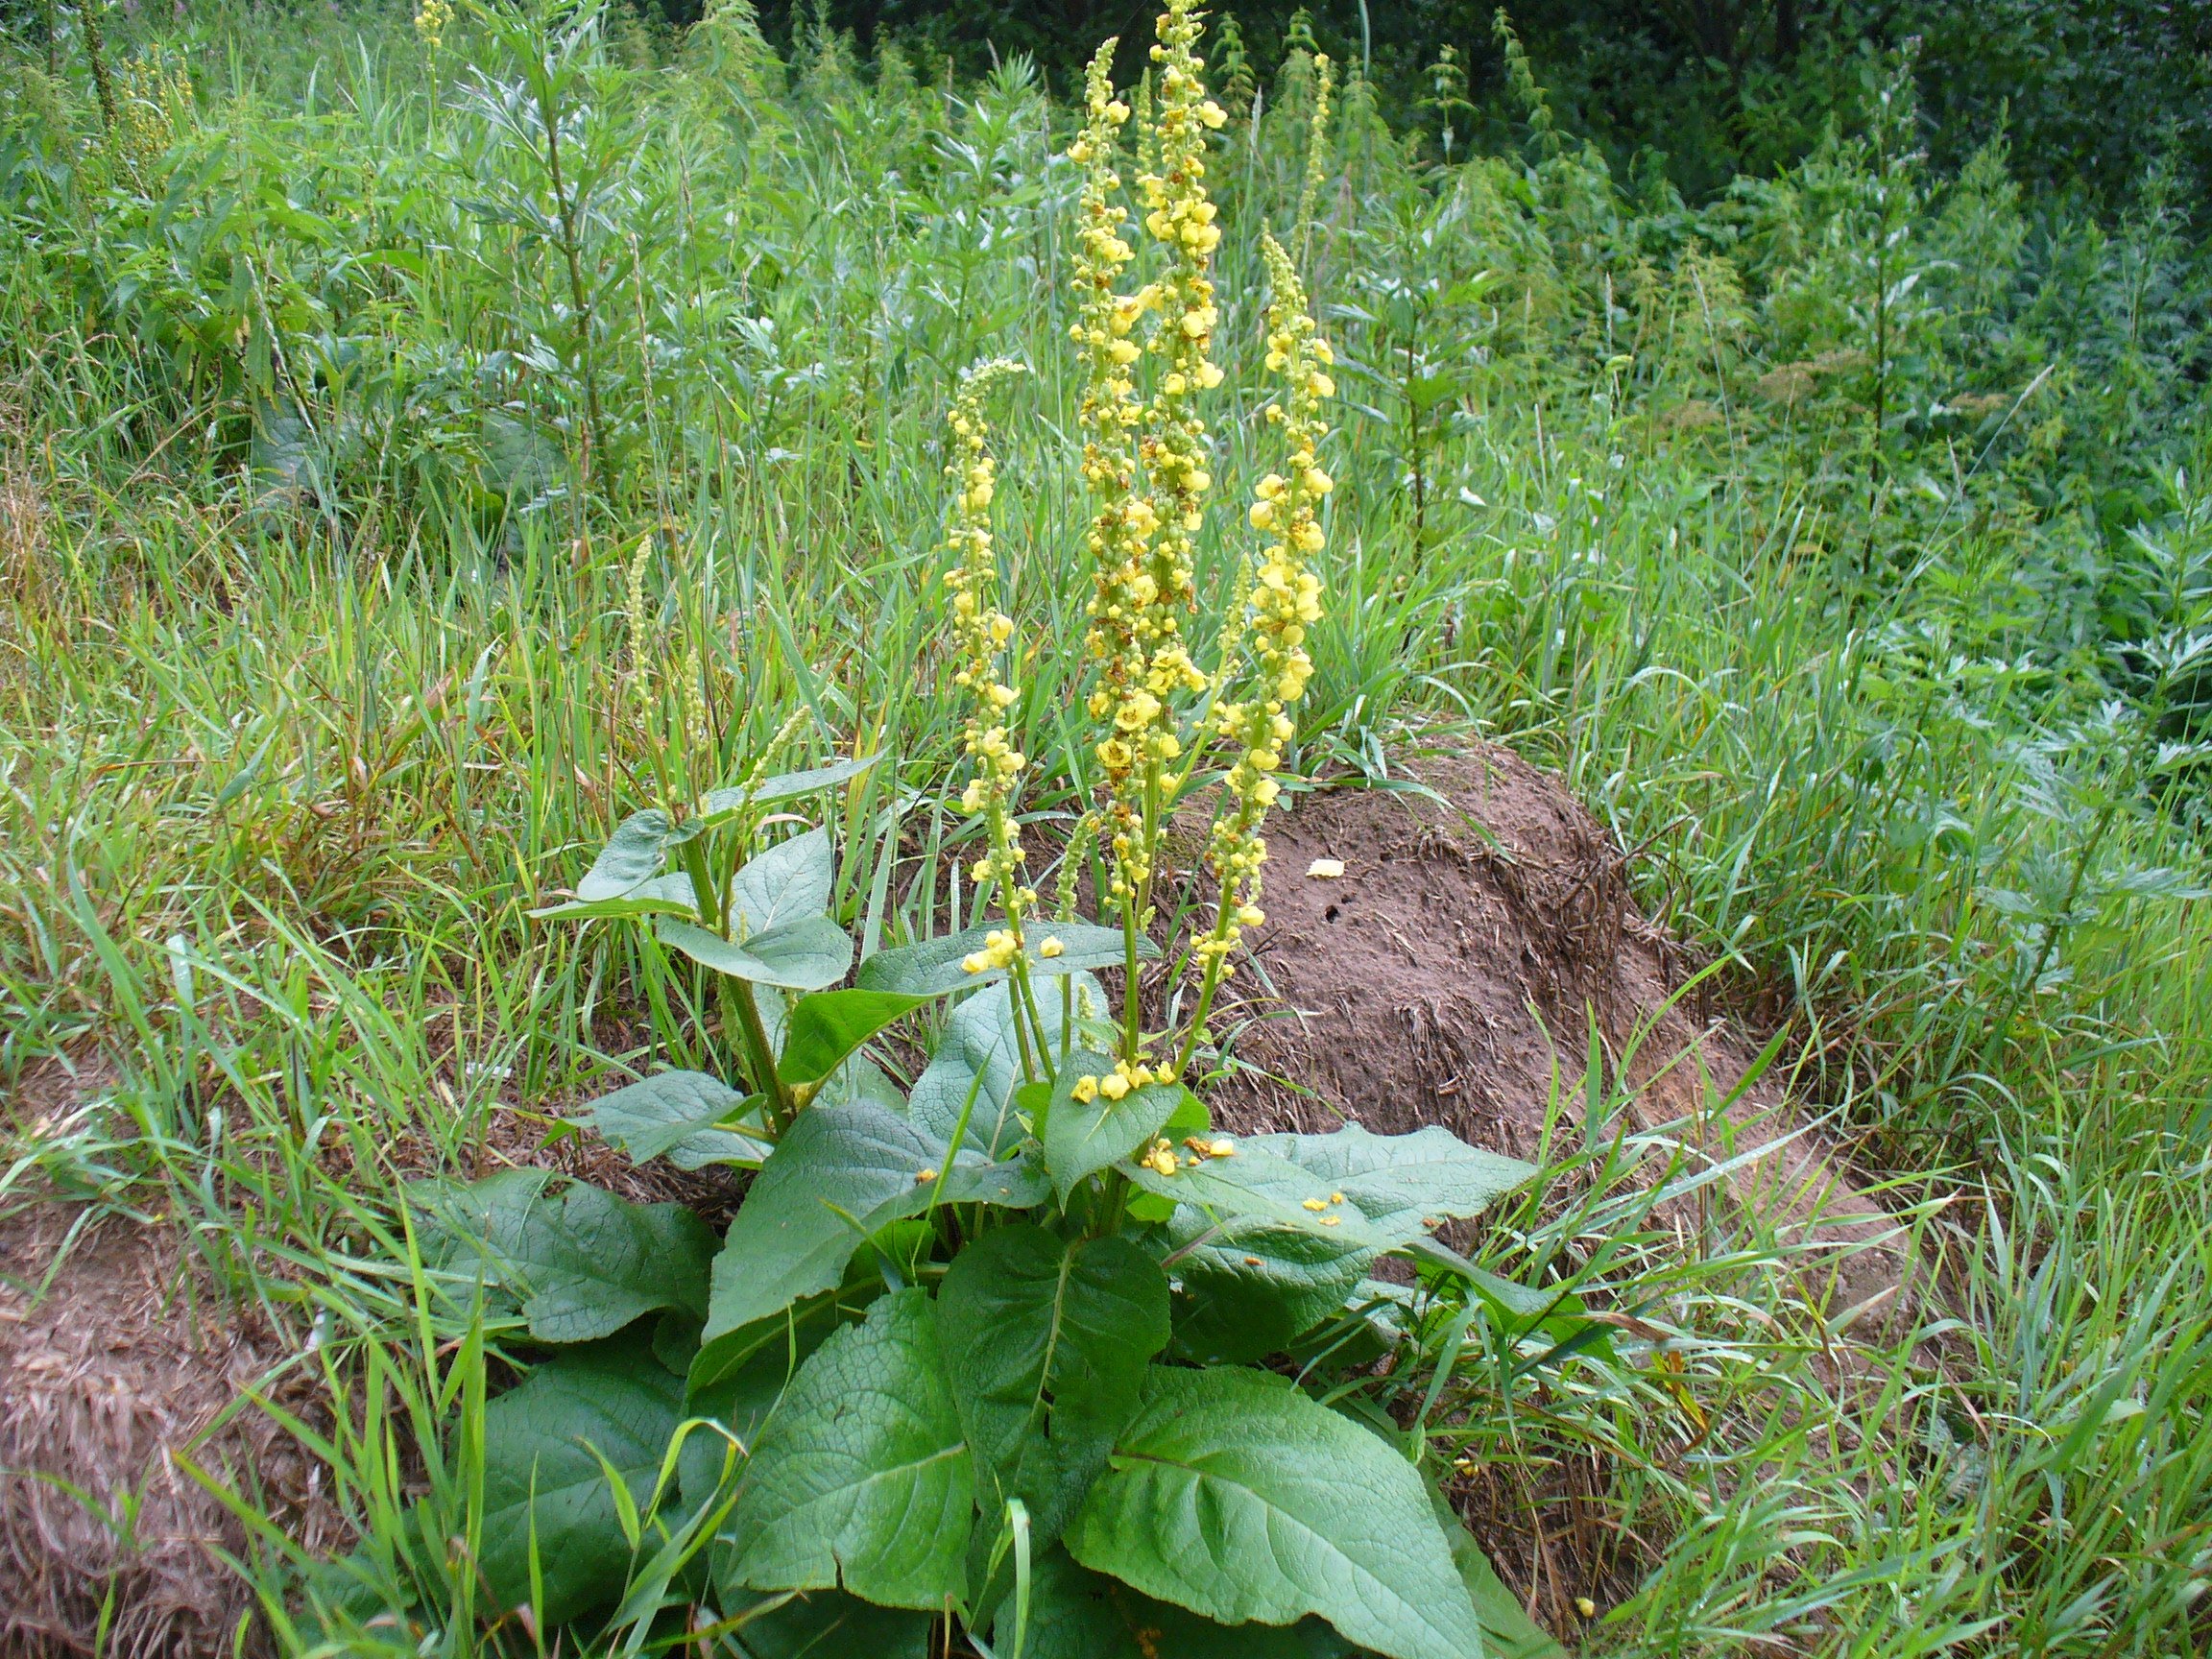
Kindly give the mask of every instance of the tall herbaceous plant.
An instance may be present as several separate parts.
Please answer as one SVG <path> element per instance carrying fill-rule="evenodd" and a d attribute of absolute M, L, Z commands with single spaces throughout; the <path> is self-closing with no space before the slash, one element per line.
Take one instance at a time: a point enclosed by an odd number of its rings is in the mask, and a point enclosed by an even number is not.
<path fill-rule="evenodd" d="M 1539 1640 L 1431 1487 L 1420 1436 L 1399 1431 L 1380 1390 L 1433 1332 L 1479 1310 L 1476 1268 L 1430 1237 L 1534 1174 L 1431 1127 L 1409 1136 L 1220 1134 L 1191 1084 L 1217 993 L 1260 912 L 1268 814 L 1308 678 L 1331 480 L 1321 461 L 1332 363 L 1290 254 L 1265 236 L 1267 427 L 1274 458 L 1234 528 L 1243 546 L 1232 621 L 1195 656 L 1193 550 L 1217 486 L 1208 411 L 1222 383 L 1212 263 L 1222 235 L 1206 179 L 1222 110 L 1207 94 L 1196 12 L 1179 0 L 1159 20 L 1147 133 L 1109 83 L 1112 41 L 1093 60 L 1073 161 L 1082 171 L 1074 349 L 1083 360 L 1082 465 L 1091 494 L 1088 721 L 1075 769 L 1096 784 L 1063 868 L 1100 867 L 1098 919 L 1041 905 L 1017 815 L 1028 759 L 1009 720 L 1023 648 L 999 592 L 988 414 L 1019 366 L 994 361 L 964 376 L 950 412 L 943 604 L 966 724 L 960 805 L 981 830 L 971 877 L 997 915 L 974 928 L 857 955 L 843 913 L 830 793 L 856 789 L 869 759 L 772 774 L 765 758 L 720 786 L 673 762 L 554 916 L 637 926 L 707 979 L 731 1075 L 663 1071 L 596 1101 L 585 1122 L 635 1160 L 756 1170 L 723 1239 L 679 1205 L 639 1206 L 533 1171 L 437 1192 L 425 1224 L 435 1260 L 477 1265 L 549 1356 L 486 1411 L 483 1581 L 545 1625 L 715 1630 L 755 1652 L 791 1651 L 831 1629 L 867 1630 L 892 1653 L 938 1651 L 957 1634 L 992 1656 L 1303 1651 L 1453 1659 Z M 1163 835 L 1177 803 L 1201 788 L 1214 812 L 1204 855 L 1211 897 L 1190 937 L 1155 943 Z M 1191 989 L 1189 1019 L 1147 1030 L 1140 980 L 1162 973 Z M 935 1043 L 910 1084 L 899 1082 L 878 1042 L 896 1023 Z"/>

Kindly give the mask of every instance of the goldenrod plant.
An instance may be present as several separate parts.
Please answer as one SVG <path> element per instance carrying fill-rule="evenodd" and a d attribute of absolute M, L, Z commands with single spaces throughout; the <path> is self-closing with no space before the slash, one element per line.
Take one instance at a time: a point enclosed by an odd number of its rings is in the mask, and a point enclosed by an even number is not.
<path fill-rule="evenodd" d="M 555 918 L 635 920 L 720 985 L 734 1073 L 661 1072 L 596 1102 L 589 1122 L 633 1157 L 758 1169 L 720 1245 L 688 1212 L 510 1175 L 431 1199 L 440 1262 L 479 1258 L 540 1343 L 594 1345 L 544 1362 L 489 1412 L 486 1480 L 510 1499 L 480 1546 L 492 1595 L 558 1623 L 637 1594 L 637 1535 L 577 1536 L 528 1495 L 550 1449 L 619 1417 L 641 1448 L 674 1444 L 631 1503 L 661 1518 L 663 1552 L 707 1548 L 709 1624 L 776 1652 L 828 1623 L 860 1620 L 914 1652 L 961 1633 L 977 1651 L 1009 1656 L 1261 1651 L 1286 1625 L 1303 1651 L 1464 1659 L 1494 1640 L 1541 1640 L 1406 1455 L 1328 1404 L 1428 1318 L 1430 1290 L 1479 1275 L 1431 1237 L 1536 1174 L 1433 1128 L 1407 1135 L 1223 1135 L 1189 1081 L 1216 993 L 1260 908 L 1262 834 L 1309 677 L 1330 477 L 1320 458 L 1332 359 L 1289 253 L 1266 237 L 1265 426 L 1278 458 L 1236 529 L 1256 539 L 1214 667 L 1190 656 L 1195 550 L 1214 487 L 1205 397 L 1221 386 L 1211 258 L 1222 236 L 1205 177 L 1221 108 L 1207 95 L 1191 0 L 1174 0 L 1160 20 L 1151 167 L 1136 179 L 1152 260 L 1134 290 L 1117 163 L 1129 108 L 1109 84 L 1110 42 L 1093 62 L 1073 161 L 1083 169 L 1074 339 L 1084 371 L 1084 471 L 1093 492 L 1090 736 L 1110 874 L 1104 924 L 1041 914 L 1018 821 L 1028 760 L 1009 728 L 1024 652 L 1000 589 L 989 406 L 1020 366 L 993 360 L 964 375 L 948 417 L 944 604 L 967 771 L 959 801 L 982 848 L 964 873 L 998 917 L 854 960 L 854 941 L 830 914 L 839 855 L 827 827 L 785 832 L 806 798 L 852 784 L 860 759 L 708 789 L 688 766 L 660 765 L 661 801 L 629 818 Z M 1194 1016 L 1182 1030 L 1147 1031 L 1142 1012 L 1165 824 L 1215 764 L 1212 923 L 1173 961 L 1198 982 Z M 903 1091 L 865 1050 L 893 1022 L 951 998 L 931 1060 Z M 1326 1327 L 1331 1334 L 1299 1381 L 1259 1362 Z M 630 593 L 634 642 L 647 637 L 637 564 Z M 661 748 L 698 754 L 683 711 Z M 1373 1276 L 1384 1255 L 1410 1267 L 1398 1283 Z"/>

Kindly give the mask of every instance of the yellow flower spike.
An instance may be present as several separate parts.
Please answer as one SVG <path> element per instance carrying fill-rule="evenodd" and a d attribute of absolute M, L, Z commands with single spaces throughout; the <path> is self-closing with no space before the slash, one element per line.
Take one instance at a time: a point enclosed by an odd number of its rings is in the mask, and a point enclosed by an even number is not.
<path fill-rule="evenodd" d="M 1276 772 L 1294 727 L 1286 709 L 1302 696 L 1312 670 L 1304 643 L 1306 627 L 1320 618 L 1320 580 L 1301 564 L 1302 557 L 1321 551 L 1327 541 L 1316 508 L 1334 485 L 1316 460 L 1325 428 L 1319 416 L 1320 345 L 1301 281 L 1287 252 L 1269 235 L 1262 241 L 1272 290 L 1267 312 L 1267 366 L 1283 382 L 1282 396 L 1266 412 L 1281 435 L 1283 464 L 1257 482 L 1248 518 L 1255 529 L 1276 538 L 1262 549 L 1244 596 L 1245 625 L 1223 634 L 1242 639 L 1244 684 L 1232 690 L 1227 683 L 1212 712 L 1212 731 L 1238 752 L 1225 774 L 1231 806 L 1215 820 L 1206 858 L 1220 882 L 1214 927 L 1194 950 L 1204 970 L 1193 1030 L 1202 1027 L 1219 984 L 1234 973 L 1228 957 L 1246 928 L 1265 922 L 1258 903 L 1265 847 L 1259 830 L 1265 813 L 1282 796 Z"/>
<path fill-rule="evenodd" d="M 1020 952 L 1022 923 L 1035 897 L 1019 880 L 1022 856 L 1013 824 L 1013 804 L 1028 759 L 1009 741 L 1000 713 L 1018 700 L 1018 690 L 998 673 L 998 653 L 1012 640 L 1013 620 L 995 607 L 998 572 L 988 514 L 995 495 L 996 464 L 988 450 L 983 400 L 994 382 L 1022 371 L 1019 364 L 998 359 L 965 373 L 948 421 L 954 439 L 945 475 L 955 487 L 945 541 L 955 562 L 945 577 L 961 660 L 953 681 L 974 699 L 964 730 L 964 749 L 974 759 L 974 774 L 961 796 L 963 809 L 985 817 L 989 850 L 970 871 L 978 886 L 997 883 L 1008 927 L 991 932 L 984 949 L 962 959 L 968 974 L 1006 968 Z"/>

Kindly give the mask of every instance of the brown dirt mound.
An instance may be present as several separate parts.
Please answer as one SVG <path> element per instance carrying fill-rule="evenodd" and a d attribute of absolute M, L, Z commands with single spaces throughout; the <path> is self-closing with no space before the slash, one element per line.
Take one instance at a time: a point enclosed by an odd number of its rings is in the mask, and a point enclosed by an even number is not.
<path fill-rule="evenodd" d="M 1556 1087 L 1573 1120 L 1580 1107 L 1592 1015 L 1605 1046 L 1607 1072 L 1634 1088 L 1635 1128 L 1678 1124 L 1685 1141 L 1716 1157 L 1760 1151 L 1730 1184 L 1739 1198 L 1806 1238 L 1838 1245 L 1838 1310 L 1895 1295 L 1898 1263 L 1881 1245 L 1895 1229 L 1791 1116 L 1771 1074 L 1721 1110 L 1756 1056 L 1753 1045 L 1699 1009 L 1696 993 L 1668 1007 L 1692 967 L 1684 950 L 1633 905 L 1624 854 L 1558 781 L 1502 748 L 1480 745 L 1418 762 L 1406 781 L 1431 791 L 1318 791 L 1269 823 L 1264 926 L 1249 934 L 1258 966 L 1241 1003 L 1215 1021 L 1249 1071 L 1225 1085 L 1222 1115 L 1240 1129 L 1324 1129 L 1346 1118 L 1385 1133 L 1439 1122 L 1475 1143 L 1526 1156 L 1536 1147 Z M 1310 877 L 1314 859 L 1341 859 L 1341 878 Z"/>
<path fill-rule="evenodd" d="M 6 1377 L 6 1413 L 0 1420 L 0 1656 L 105 1653 L 133 1659 L 229 1651 L 251 1598 L 217 1551 L 244 1552 L 243 1527 L 175 1461 L 180 1454 L 235 1489 L 255 1493 L 279 1523 L 312 1545 L 335 1537 L 337 1522 L 306 1456 L 275 1422 L 251 1404 L 223 1419 L 247 1390 L 263 1391 L 287 1352 L 259 1319 L 211 1294 L 182 1256 L 173 1229 L 107 1218 L 66 1240 L 80 1211 L 41 1202 L 0 1224 L 0 1377 Z M 312 1405 L 312 1388 L 301 1378 L 272 1390 L 295 1408 Z"/>

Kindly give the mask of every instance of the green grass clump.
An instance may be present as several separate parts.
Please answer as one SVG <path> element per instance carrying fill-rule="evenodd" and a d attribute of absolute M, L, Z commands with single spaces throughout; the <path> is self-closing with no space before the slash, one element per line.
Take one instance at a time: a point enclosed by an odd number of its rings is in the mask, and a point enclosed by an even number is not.
<path fill-rule="evenodd" d="M 12 1126 L 7 1202 L 54 1193 L 180 1219 L 209 1265 L 313 1348 L 349 1411 L 324 1449 L 399 1626 L 358 1626 L 353 1643 L 528 1651 L 439 1541 L 476 1534 L 471 1449 L 517 1328 L 457 1297 L 406 1231 L 402 1178 L 474 1167 L 493 1118 L 558 1133 L 556 1105 L 656 1066 L 720 1066 L 701 983 L 638 936 L 530 922 L 572 884 L 673 743 L 724 779 L 771 746 L 890 756 L 842 796 L 836 913 L 869 952 L 973 921 L 978 832 L 950 791 L 964 721 L 937 589 L 943 411 L 961 369 L 1003 354 L 1036 371 L 999 391 L 998 591 L 1029 651 L 1010 679 L 1031 820 L 1067 825 L 1096 783 L 1080 737 L 1090 512 L 1069 354 L 1077 172 L 1058 157 L 1072 128 L 1022 62 L 953 87 L 819 34 L 786 65 L 733 3 L 673 41 L 611 12 L 463 12 L 427 39 L 396 10 L 107 21 L 111 95 L 77 54 L 11 53 L 0 120 L 0 1077 L 100 1051 L 115 1080 L 54 1122 Z M 1261 421 L 1264 229 L 1286 232 L 1316 176 L 1314 229 L 1294 248 L 1339 358 L 1325 615 L 1286 773 L 1389 778 L 1408 749 L 1477 731 L 1557 768 L 1622 841 L 1646 907 L 1721 967 L 1710 983 L 1780 1040 L 1794 1093 L 1851 1131 L 1863 1171 L 1907 1217 L 1924 1294 L 1898 1327 L 1851 1325 L 1806 1288 L 1793 1246 L 1735 1219 L 1685 1243 L 1661 1207 L 1719 1179 L 1659 1135 L 1612 1138 L 1624 1065 L 1600 1064 L 1579 1126 L 1561 1110 L 1545 1186 L 1499 1216 L 1484 1266 L 1640 1323 L 1563 1365 L 1503 1312 L 1430 1346 L 1399 1409 L 1528 1529 L 1500 1565 L 1544 1615 L 1600 1651 L 2182 1653 L 2207 1640 L 2212 937 L 2204 902 L 2212 507 L 2203 493 L 2206 268 L 2170 166 L 2151 157 L 2128 213 L 2103 226 L 2022 196 L 2001 141 L 1949 178 L 1927 169 L 1906 78 L 1801 165 L 1697 204 L 1617 179 L 1545 115 L 1516 149 L 1444 162 L 1396 133 L 1355 74 L 1321 125 L 1313 62 L 1295 56 L 1208 152 L 1220 215 L 1214 488 L 1243 501 L 1272 450 Z M 1196 639 L 1214 638 L 1238 592 L 1241 532 L 1215 514 L 1195 545 Z M 307 1569 L 262 1534 L 251 1566 L 283 1618 Z M 1675 1165 L 1655 1192 L 1627 1177 L 1642 1154 Z"/>

